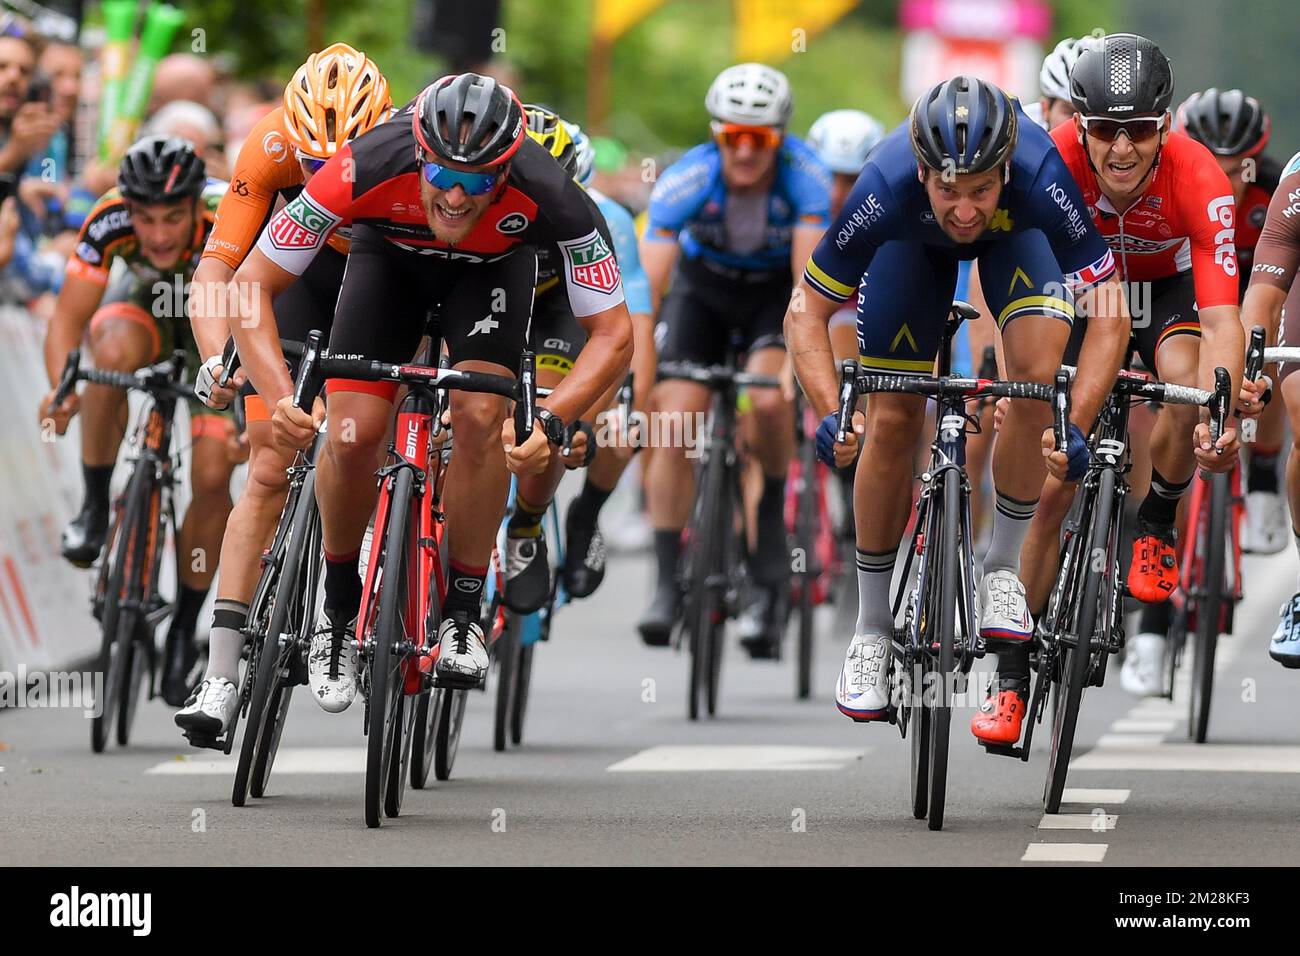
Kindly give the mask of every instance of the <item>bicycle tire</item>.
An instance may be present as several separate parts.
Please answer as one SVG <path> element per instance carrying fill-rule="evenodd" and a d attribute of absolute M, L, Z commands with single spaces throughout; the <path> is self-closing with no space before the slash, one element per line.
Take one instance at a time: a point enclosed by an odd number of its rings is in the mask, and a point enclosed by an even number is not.
<path fill-rule="evenodd" d="M 497 669 L 497 683 L 495 700 L 493 734 L 493 747 L 496 752 L 505 752 L 509 738 L 509 727 L 516 684 L 515 676 L 519 657 L 519 649 L 521 641 L 522 619 L 516 613 L 507 611 L 507 624 L 494 646 Z"/>
<path fill-rule="evenodd" d="M 271 718 L 265 722 L 255 755 L 253 771 L 253 796 L 264 796 L 281 740 L 294 688 L 299 682 L 294 678 L 299 669 L 295 665 L 310 642 L 316 619 L 315 599 L 321 581 L 323 554 L 319 514 L 313 492 L 307 499 L 304 515 L 307 527 L 307 537 L 298 557 L 306 556 L 306 562 L 292 568 L 293 575 L 284 582 L 289 586 L 288 624 L 291 639 L 280 655 L 268 712 Z"/>
<path fill-rule="evenodd" d="M 511 715 L 510 728 L 511 743 L 516 746 L 522 744 L 524 724 L 531 680 L 531 676 L 536 642 L 520 645 L 516 662 L 515 689 Z"/>
<path fill-rule="evenodd" d="M 1093 635 L 1098 615 L 1102 581 L 1114 564 L 1109 551 L 1110 531 L 1115 495 L 1115 472 L 1103 468 L 1099 477 L 1096 494 L 1092 500 L 1086 535 L 1077 536 L 1076 542 L 1086 542 L 1087 550 L 1076 556 L 1077 566 L 1083 571 L 1083 585 L 1073 613 L 1074 645 L 1065 647 L 1063 655 L 1058 655 L 1061 681 L 1054 689 L 1054 706 L 1047 775 L 1043 795 L 1044 811 L 1049 814 L 1058 814 L 1068 776 L 1083 693 L 1088 682 L 1088 667 L 1092 654 Z M 1093 556 L 1102 554 L 1104 568 L 1098 568 Z"/>
<path fill-rule="evenodd" d="M 144 689 L 142 685 L 148 666 L 149 651 L 141 637 L 136 634 L 136 629 L 146 625 L 136 612 L 129 611 L 120 619 L 118 645 L 126 648 L 127 660 L 123 670 L 123 693 L 119 695 L 115 734 L 118 746 L 128 746 L 132 727 L 140 698 Z"/>
<path fill-rule="evenodd" d="M 800 593 L 797 607 L 798 627 L 798 639 L 796 657 L 796 699 L 807 700 L 811 693 L 811 677 L 815 628 L 814 616 L 816 608 L 813 599 L 815 582 L 821 570 L 817 565 L 816 554 L 818 466 L 811 441 L 806 438 L 800 464 L 802 483 L 798 497 L 795 525 L 796 542 L 805 562 L 799 583 Z"/>
<path fill-rule="evenodd" d="M 1209 510 L 1205 553 L 1201 565 L 1203 580 L 1193 583 L 1197 593 L 1197 622 L 1189 712 L 1189 736 L 1198 744 L 1206 742 L 1207 737 L 1214 679 L 1214 669 L 1224 594 L 1226 551 L 1227 520 L 1230 474 L 1213 474 L 1210 480 Z"/>
<path fill-rule="evenodd" d="M 713 554 L 718 545 L 714 525 L 718 523 L 714 513 L 719 505 L 716 490 L 724 463 L 717 453 L 710 451 L 697 492 L 697 505 L 690 535 L 690 552 L 685 563 L 688 587 L 684 602 L 683 626 L 686 632 L 690 660 L 688 695 L 688 718 L 697 721 L 701 708 L 701 697 L 707 697 L 712 667 L 713 642 L 711 632 L 715 609 L 714 590 L 709 583 L 716 562 Z"/>
<path fill-rule="evenodd" d="M 253 635 L 254 648 L 250 650 L 249 667 L 256 666 L 245 725 L 232 788 L 232 806 L 244 806 L 249 795 L 261 798 L 270 770 L 264 767 L 256 774 L 254 769 L 274 691 L 278 683 L 286 649 L 280 644 L 292 599 L 290 593 L 306 543 L 308 514 L 315 508 L 313 491 L 314 473 L 308 473 L 295 501 L 289 519 L 291 526 L 283 544 L 283 552 L 265 564 L 263 575 L 274 576 L 272 581 L 259 583 L 267 602 L 265 632 Z M 263 781 L 258 792 L 250 792 L 258 780 Z"/>
<path fill-rule="evenodd" d="M 933 661 L 928 654 L 922 659 L 930 662 L 931 672 L 937 675 L 937 688 L 923 687 L 922 696 L 923 705 L 929 712 L 929 744 L 928 777 L 929 805 L 927 817 L 928 827 L 931 831 L 942 830 L 945 812 L 950 728 L 952 711 L 948 676 L 954 672 L 957 597 L 956 590 L 959 569 L 958 552 L 958 531 L 960 524 L 961 492 L 960 473 L 950 470 L 943 477 L 943 508 L 940 513 L 941 523 L 937 619 L 939 646 L 938 661 Z M 935 691 L 940 699 L 933 704 Z"/>
<path fill-rule="evenodd" d="M 91 740 L 93 753 L 102 753 L 111 734 L 117 713 L 119 690 L 125 663 L 126 653 L 115 653 L 119 635 L 119 624 L 124 583 L 135 536 L 133 531 L 140 520 L 139 516 L 151 477 L 144 467 L 137 465 L 132 473 L 123 497 L 125 503 L 121 512 L 121 520 L 111 539 L 115 552 L 107 559 L 111 562 L 101 623 L 101 643 L 96 672 L 101 675 L 102 701 L 96 700 L 96 713 L 91 722 Z"/>
<path fill-rule="evenodd" d="M 919 688 L 923 683 L 923 667 L 917 660 L 910 665 L 911 674 L 906 689 L 909 729 L 912 734 L 910 768 L 911 800 L 913 816 L 918 820 L 927 818 L 929 806 L 928 776 L 930 723 L 928 710 L 914 703 Z"/>
<path fill-rule="evenodd" d="M 400 746 L 403 690 L 400 654 L 394 653 L 394 643 L 405 635 L 397 633 L 407 598 L 406 571 L 409 544 L 407 531 L 414 480 L 409 468 L 401 468 L 396 472 L 388 501 L 387 526 L 382 554 L 370 557 L 380 565 L 375 580 L 379 582 L 378 609 L 374 634 L 366 634 L 369 656 L 367 668 L 370 684 L 368 703 L 367 748 L 364 803 L 364 815 L 368 828 L 381 826 L 383 815 L 396 816 L 400 808 L 402 780 L 397 781 L 397 794 L 388 793 L 393 782 L 392 764 L 395 748 Z"/>
<path fill-rule="evenodd" d="M 437 705 L 437 729 L 434 756 L 434 770 L 436 778 L 440 781 L 445 781 L 450 778 L 458 750 L 469 691 L 465 689 L 440 689 L 435 690 L 435 701 Z"/>

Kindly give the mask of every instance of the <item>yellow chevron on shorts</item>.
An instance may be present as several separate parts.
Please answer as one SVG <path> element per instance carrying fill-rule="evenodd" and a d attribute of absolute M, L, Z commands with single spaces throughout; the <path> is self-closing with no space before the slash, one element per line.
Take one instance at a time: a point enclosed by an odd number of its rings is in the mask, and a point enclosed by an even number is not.
<path fill-rule="evenodd" d="M 1018 266 L 1014 271 L 1008 290 L 1008 296 L 1012 293 L 1015 287 L 1017 280 L 1022 280 L 1028 289 L 1033 289 L 1034 285 L 1030 280 L 1026 273 Z"/>
<path fill-rule="evenodd" d="M 919 351 L 917 344 L 905 322 L 900 328 L 891 343 L 889 351 L 892 353 L 896 350 L 901 340 L 905 338 L 910 345 L 913 352 Z"/>

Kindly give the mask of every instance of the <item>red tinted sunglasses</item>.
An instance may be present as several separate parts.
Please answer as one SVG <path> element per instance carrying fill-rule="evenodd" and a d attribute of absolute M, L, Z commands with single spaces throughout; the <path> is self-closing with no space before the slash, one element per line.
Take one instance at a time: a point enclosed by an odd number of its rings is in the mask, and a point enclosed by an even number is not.
<path fill-rule="evenodd" d="M 1146 142 L 1161 133 L 1165 117 L 1145 117 L 1119 121 L 1104 117 L 1082 116 L 1081 122 L 1087 134 L 1102 142 L 1113 143 L 1122 131 L 1132 143 Z"/>

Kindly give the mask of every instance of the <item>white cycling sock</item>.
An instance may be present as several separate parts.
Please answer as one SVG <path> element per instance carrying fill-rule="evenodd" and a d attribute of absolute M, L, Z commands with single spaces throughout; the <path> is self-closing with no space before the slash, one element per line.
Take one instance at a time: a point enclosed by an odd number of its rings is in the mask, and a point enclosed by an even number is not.
<path fill-rule="evenodd" d="M 997 491 L 995 495 L 995 510 L 992 535 L 988 551 L 983 562 L 984 572 L 1003 569 L 1019 574 L 1021 549 L 1039 500 L 1023 502 Z"/>
<path fill-rule="evenodd" d="M 224 678 L 237 685 L 239 681 L 239 664 L 245 639 L 240 629 L 244 626 L 249 610 L 248 605 L 230 599 L 219 599 L 214 604 L 213 624 L 209 634 L 209 656 L 204 679 Z"/>
<path fill-rule="evenodd" d="M 883 552 L 856 551 L 856 558 L 859 598 L 859 610 L 855 631 L 857 635 L 892 635 L 894 623 L 889 594 L 898 548 Z"/>

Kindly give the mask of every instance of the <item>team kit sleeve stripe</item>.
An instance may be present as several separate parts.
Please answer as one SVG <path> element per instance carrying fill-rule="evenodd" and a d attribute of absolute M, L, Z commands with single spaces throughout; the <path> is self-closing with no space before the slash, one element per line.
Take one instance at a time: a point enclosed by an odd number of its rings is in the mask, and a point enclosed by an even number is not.
<path fill-rule="evenodd" d="M 843 283 L 831 276 L 818 266 L 811 257 L 806 266 L 804 276 L 809 284 L 828 297 L 836 301 L 846 301 L 854 292 L 856 287 Z"/>
<path fill-rule="evenodd" d="M 1010 320 L 1025 314 L 1044 314 L 1056 316 L 1069 321 L 1073 320 L 1075 313 L 1073 304 L 1068 300 L 1048 295 L 1033 295 L 1016 299 L 1006 305 L 998 317 L 997 324 L 1000 329 Z"/>
<path fill-rule="evenodd" d="M 934 368 L 934 360 L 896 359 L 859 355 L 859 362 L 866 370 L 878 370 L 890 372 L 916 372 L 924 374 L 932 373 Z"/>

